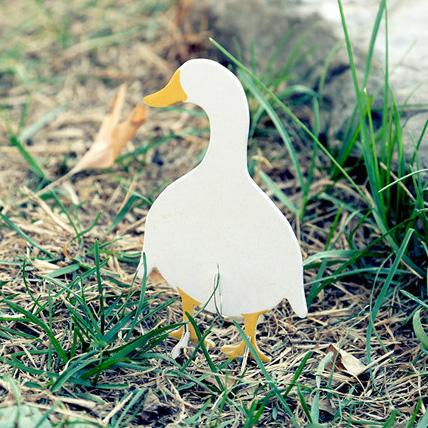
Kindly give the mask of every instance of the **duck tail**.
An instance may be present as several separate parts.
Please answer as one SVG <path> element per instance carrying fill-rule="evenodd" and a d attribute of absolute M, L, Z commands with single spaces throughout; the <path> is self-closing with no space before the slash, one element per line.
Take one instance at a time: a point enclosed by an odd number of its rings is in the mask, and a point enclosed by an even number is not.
<path fill-rule="evenodd" d="M 299 287 L 296 287 L 293 291 L 289 296 L 287 300 L 288 300 L 294 312 L 301 318 L 305 318 L 308 313 L 307 305 L 303 285 L 303 280 Z"/>

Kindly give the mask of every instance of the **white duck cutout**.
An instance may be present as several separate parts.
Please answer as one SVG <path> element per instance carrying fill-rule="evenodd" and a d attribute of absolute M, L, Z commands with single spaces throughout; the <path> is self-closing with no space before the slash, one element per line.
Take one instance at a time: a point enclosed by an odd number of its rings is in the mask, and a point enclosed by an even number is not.
<path fill-rule="evenodd" d="M 183 319 L 187 322 L 186 313 L 191 313 L 196 306 L 206 304 L 205 309 L 226 316 L 244 318 L 244 330 L 262 361 L 270 361 L 259 349 L 256 340 L 256 326 L 259 315 L 276 306 L 285 297 L 299 317 L 306 317 L 307 309 L 303 285 L 303 266 L 299 244 L 288 221 L 272 201 L 251 178 L 247 168 L 247 146 L 249 126 L 249 111 L 247 99 L 241 83 L 233 73 L 215 61 L 204 59 L 192 59 L 182 65 L 163 89 L 144 98 L 144 103 L 154 107 L 165 107 L 184 101 L 198 105 L 207 113 L 211 129 L 208 149 L 201 163 L 192 170 L 165 188 L 152 205 L 146 218 L 143 254 L 145 253 L 147 274 L 156 267 L 169 285 L 176 288 L 182 299 Z M 222 350 L 232 359 L 245 354 L 245 340 L 235 345 L 224 346 Z M 197 341 L 197 335 L 189 324 L 190 340 Z M 183 327 L 172 334 L 178 340 L 185 331 Z M 140 277 L 143 272 L 143 256 L 139 268 Z"/>

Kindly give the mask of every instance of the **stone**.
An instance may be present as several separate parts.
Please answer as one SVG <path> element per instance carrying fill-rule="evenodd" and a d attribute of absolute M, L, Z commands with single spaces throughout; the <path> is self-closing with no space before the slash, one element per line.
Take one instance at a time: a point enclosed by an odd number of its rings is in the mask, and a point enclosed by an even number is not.
<path fill-rule="evenodd" d="M 289 81 L 318 89 L 327 61 L 330 61 L 322 93 L 326 98 L 323 127 L 331 136 L 340 138 L 340 134 L 355 105 L 355 95 L 348 62 L 337 0 L 206 0 L 201 3 L 210 13 L 210 30 L 215 38 L 233 53 L 241 52 L 246 63 L 255 62 L 259 74 L 271 69 L 277 71 L 287 66 L 291 73 Z M 389 0 L 388 5 L 390 82 L 399 105 L 410 107 L 403 112 L 405 119 L 404 138 L 407 154 L 411 156 L 428 116 L 428 49 L 428 2 L 424 0 Z M 344 0 L 344 9 L 360 79 L 363 72 L 371 34 L 379 3 L 372 0 Z M 374 108 L 381 108 L 383 100 L 382 94 L 383 86 L 385 47 L 385 25 L 383 20 L 375 47 L 372 72 L 367 89 L 370 95 L 374 95 Z M 428 131 L 420 145 L 421 165 L 428 165 Z"/>

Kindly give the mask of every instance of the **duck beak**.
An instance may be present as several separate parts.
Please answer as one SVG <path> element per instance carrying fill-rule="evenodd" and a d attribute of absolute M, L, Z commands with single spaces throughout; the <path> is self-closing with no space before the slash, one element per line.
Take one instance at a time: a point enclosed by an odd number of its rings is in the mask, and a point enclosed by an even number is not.
<path fill-rule="evenodd" d="M 159 91 L 145 97 L 144 97 L 143 101 L 148 105 L 154 107 L 165 107 L 170 106 L 179 102 L 185 101 L 188 97 L 181 85 L 180 78 L 180 70 L 177 70 L 172 77 L 165 87 L 160 90 Z"/>

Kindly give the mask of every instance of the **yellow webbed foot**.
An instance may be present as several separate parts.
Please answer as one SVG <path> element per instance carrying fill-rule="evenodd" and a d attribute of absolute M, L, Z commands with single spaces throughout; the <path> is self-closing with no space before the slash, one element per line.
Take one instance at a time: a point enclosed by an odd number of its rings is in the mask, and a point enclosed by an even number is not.
<path fill-rule="evenodd" d="M 269 362 L 270 358 L 259 349 L 257 342 L 255 338 L 257 321 L 261 313 L 254 313 L 252 314 L 244 314 L 244 326 L 245 333 L 249 339 L 256 353 L 260 359 L 264 362 Z M 221 351 L 227 355 L 232 360 L 245 355 L 246 343 L 243 339 L 242 341 L 236 344 L 226 345 L 221 348 Z M 254 357 L 250 349 L 250 355 Z"/>
<path fill-rule="evenodd" d="M 181 339 L 184 333 L 184 327 L 182 326 L 177 329 L 173 331 L 168 334 L 169 337 L 174 339 L 179 340 Z"/>
<path fill-rule="evenodd" d="M 245 350 L 245 341 L 238 342 L 240 343 L 229 345 L 225 345 L 221 347 L 221 351 L 225 354 L 227 355 L 227 357 L 233 360 L 238 358 L 239 357 L 244 356 Z"/>
<path fill-rule="evenodd" d="M 242 341 L 236 344 L 230 345 L 224 345 L 220 350 L 225 354 L 231 359 L 233 360 L 238 358 L 244 356 L 246 347 L 246 343 L 243 339 Z M 251 342 L 259 358 L 264 362 L 270 362 L 271 358 L 262 352 L 257 345 L 255 341 L 251 339 Z M 254 359 L 254 357 L 250 349 L 250 354 Z"/>
<path fill-rule="evenodd" d="M 267 355 L 261 351 L 257 344 L 256 340 L 253 337 L 251 340 L 251 344 L 252 344 L 257 354 L 262 361 L 267 363 L 271 361 L 271 358 Z"/>
<path fill-rule="evenodd" d="M 192 314 L 195 307 L 200 303 L 188 295 L 182 290 L 178 288 L 178 292 L 180 296 L 182 301 L 183 321 L 187 321 L 187 328 L 190 334 L 189 341 L 193 343 L 198 343 L 199 339 L 193 326 L 188 320 L 186 313 Z M 175 330 L 169 333 L 169 337 L 173 338 L 177 340 L 181 340 L 186 330 L 184 326 L 182 326 Z M 203 341 L 207 349 L 215 347 L 214 342 L 207 338 Z"/>

